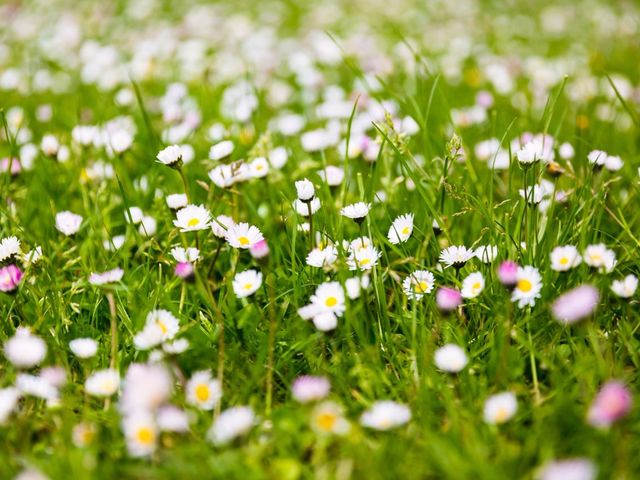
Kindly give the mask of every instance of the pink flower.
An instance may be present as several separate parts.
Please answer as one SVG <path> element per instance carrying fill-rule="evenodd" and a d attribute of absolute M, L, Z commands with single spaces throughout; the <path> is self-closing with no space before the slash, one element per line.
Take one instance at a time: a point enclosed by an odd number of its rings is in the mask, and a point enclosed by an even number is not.
<path fill-rule="evenodd" d="M 324 377 L 312 376 L 304 375 L 306 376 L 301 376 L 294 380 L 292 387 L 292 392 L 293 396 L 298 402 L 303 403 L 323 399 L 329 394 L 330 388 L 330 382 Z"/>
<path fill-rule="evenodd" d="M 0 172 L 8 172 L 12 175 L 17 175 L 21 172 L 22 168 L 20 162 L 17 158 L 11 158 L 7 157 L 0 160 Z"/>
<path fill-rule="evenodd" d="M 193 279 L 194 275 L 194 268 L 192 263 L 188 262 L 179 262 L 175 268 L 175 274 L 176 276 L 185 280 L 189 280 Z"/>
<path fill-rule="evenodd" d="M 5 292 L 11 292 L 15 290 L 18 286 L 20 282 L 23 275 L 21 270 L 15 265 L 12 264 L 7 266 L 0 268 L 0 291 Z"/>
<path fill-rule="evenodd" d="M 258 259 L 262 259 L 268 256 L 270 252 L 269 247 L 265 239 L 263 239 L 253 244 L 250 248 L 250 253 L 253 258 Z"/>
<path fill-rule="evenodd" d="M 596 427 L 607 427 L 624 416 L 630 411 L 632 403 L 632 396 L 630 392 L 622 382 L 616 381 L 610 381 L 603 386 L 592 404 L 589 411 L 587 419 L 589 424 Z"/>
<path fill-rule="evenodd" d="M 552 306 L 552 311 L 555 319 L 564 324 L 572 324 L 590 315 L 596 309 L 599 299 L 599 293 L 597 289 L 590 285 L 582 285 L 571 290 L 565 293 L 556 299 Z"/>
<path fill-rule="evenodd" d="M 456 309 L 462 302 L 462 297 L 461 293 L 457 290 L 453 288 L 447 287 L 442 287 L 437 290 L 436 295 L 436 302 L 439 309 L 448 312 Z"/>
<path fill-rule="evenodd" d="M 497 274 L 500 281 L 503 285 L 509 288 L 513 288 L 517 283 L 517 278 L 518 264 L 512 261 L 507 260 L 502 262 L 497 269 Z"/>

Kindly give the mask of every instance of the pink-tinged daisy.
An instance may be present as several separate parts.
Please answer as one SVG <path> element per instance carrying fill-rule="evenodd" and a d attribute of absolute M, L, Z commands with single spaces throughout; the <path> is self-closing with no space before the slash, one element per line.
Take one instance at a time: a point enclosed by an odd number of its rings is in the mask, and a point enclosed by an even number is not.
<path fill-rule="evenodd" d="M 225 239 L 233 248 L 248 249 L 258 242 L 264 239 L 263 235 L 258 228 L 247 223 L 232 224 L 228 227 L 225 233 Z"/>
<path fill-rule="evenodd" d="M 563 294 L 555 300 L 552 306 L 552 312 L 555 319 L 564 324 L 572 324 L 592 314 L 599 302 L 599 293 L 597 289 L 590 285 L 582 285 Z"/>

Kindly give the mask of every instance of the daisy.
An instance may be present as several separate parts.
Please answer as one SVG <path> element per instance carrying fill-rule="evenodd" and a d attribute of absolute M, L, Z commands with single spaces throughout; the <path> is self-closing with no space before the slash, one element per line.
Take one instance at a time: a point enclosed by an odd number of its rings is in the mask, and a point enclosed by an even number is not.
<path fill-rule="evenodd" d="M 361 415 L 360 422 L 363 426 L 379 430 L 388 430 L 406 424 L 411 418 L 411 412 L 407 406 L 393 401 L 385 400 L 387 401 L 377 401 L 366 411 Z"/>
<path fill-rule="evenodd" d="M 185 263 L 192 263 L 196 262 L 199 258 L 199 249 L 192 247 L 185 248 L 178 246 L 171 249 L 170 253 L 176 262 Z"/>
<path fill-rule="evenodd" d="M 435 365 L 441 370 L 446 372 L 455 373 L 460 372 L 467 365 L 468 361 L 465 351 L 457 345 L 453 344 L 447 344 L 442 347 L 438 348 L 435 353 L 434 358 Z"/>
<path fill-rule="evenodd" d="M 186 385 L 185 389 L 187 402 L 203 410 L 212 410 L 218 403 L 222 396 L 222 389 L 220 383 L 217 379 L 213 379 L 209 370 L 195 372 Z"/>
<path fill-rule="evenodd" d="M 249 249 L 250 247 L 264 238 L 262 234 L 258 228 L 247 223 L 240 223 L 238 224 L 234 224 L 229 226 L 225 233 L 225 239 L 233 248 Z"/>
<path fill-rule="evenodd" d="M 537 205 L 541 203 L 544 199 L 547 193 L 540 185 L 534 185 L 531 187 L 527 187 L 527 190 L 519 189 L 519 195 L 526 200 L 529 204 L 533 205 Z"/>
<path fill-rule="evenodd" d="M 361 202 L 357 202 L 357 203 L 346 206 L 342 208 L 340 212 L 342 216 L 349 218 L 357 222 L 357 223 L 361 223 L 368 214 L 371 207 L 370 203 Z"/>
<path fill-rule="evenodd" d="M 320 268 L 329 266 L 333 264 L 337 259 L 338 252 L 335 246 L 330 245 L 325 248 L 316 248 L 311 251 L 308 255 L 306 259 L 307 265 L 316 267 Z"/>
<path fill-rule="evenodd" d="M 395 244 L 402 242 L 406 242 L 411 236 L 413 229 L 414 214 L 410 213 L 399 216 L 395 219 L 390 227 L 387 235 L 390 243 Z"/>
<path fill-rule="evenodd" d="M 210 212 L 202 205 L 188 205 L 176 212 L 176 220 L 173 222 L 175 226 L 179 228 L 181 232 L 196 231 L 208 228 L 210 224 Z"/>
<path fill-rule="evenodd" d="M 490 263 L 494 261 L 498 254 L 498 250 L 497 246 L 493 245 L 488 245 L 484 246 L 480 246 L 476 248 L 474 252 L 474 256 L 484 263 Z"/>
<path fill-rule="evenodd" d="M 269 164 L 266 158 L 262 157 L 256 157 L 249 165 L 249 176 L 252 178 L 263 178 L 268 174 L 269 170 Z"/>
<path fill-rule="evenodd" d="M 504 423 L 513 417 L 517 410 L 517 400 L 515 394 L 511 392 L 504 392 L 490 396 L 485 402 L 484 407 L 484 422 L 491 424 L 499 424 Z"/>
<path fill-rule="evenodd" d="M 35 366 L 42 362 L 46 356 L 47 348 L 45 343 L 39 336 L 32 334 L 28 328 L 22 327 L 18 327 L 14 335 L 4 343 L 4 353 L 6 358 L 15 366 L 19 368 L 30 368 Z"/>
<path fill-rule="evenodd" d="M 156 159 L 161 163 L 167 166 L 174 168 L 180 168 L 182 164 L 182 148 L 178 145 L 172 145 L 165 148 L 158 153 Z"/>
<path fill-rule="evenodd" d="M 85 382 L 85 389 L 87 393 L 94 396 L 105 397 L 111 396 L 118 390 L 120 383 L 120 377 L 117 371 L 113 369 L 103 369 L 95 372 L 89 376 Z"/>
<path fill-rule="evenodd" d="M 471 299 L 477 297 L 483 290 L 485 286 L 485 282 L 482 273 L 478 272 L 474 272 L 470 274 L 463 280 L 462 285 L 461 294 L 463 298 Z"/>
<path fill-rule="evenodd" d="M 347 296 L 351 299 L 355 299 L 360 298 L 361 290 L 367 288 L 369 284 L 369 276 L 365 274 L 361 277 L 354 277 L 348 278 L 345 282 L 345 287 L 347 292 Z"/>
<path fill-rule="evenodd" d="M 609 154 L 601 150 L 592 150 L 587 156 L 588 162 L 595 167 L 599 167 L 600 168 L 605 165 L 606 160 Z"/>
<path fill-rule="evenodd" d="M 584 458 L 571 458 L 569 459 L 555 460 L 545 463 L 536 474 L 535 480 L 595 480 L 597 477 L 597 468 L 591 460 Z"/>
<path fill-rule="evenodd" d="M 528 305 L 533 306 L 535 305 L 535 299 L 540 297 L 540 292 L 542 288 L 542 280 L 538 270 L 534 267 L 530 266 L 526 266 L 522 267 L 518 267 L 516 277 L 516 284 L 512 293 L 511 302 L 518 302 L 518 307 L 522 308 Z"/>
<path fill-rule="evenodd" d="M 145 237 L 150 237 L 155 235 L 157 228 L 157 224 L 156 220 L 152 217 L 147 215 L 143 215 L 142 219 L 138 228 L 139 234 Z"/>
<path fill-rule="evenodd" d="M 16 376 L 16 386 L 22 395 L 31 395 L 48 401 L 54 404 L 59 401 L 59 393 L 57 388 L 44 378 L 39 376 L 21 373 Z"/>
<path fill-rule="evenodd" d="M 452 266 L 457 269 L 461 268 L 474 256 L 474 252 L 464 246 L 451 246 L 443 250 L 442 249 L 439 259 L 439 261 L 445 265 L 445 268 Z"/>
<path fill-rule="evenodd" d="M 251 407 L 245 406 L 240 406 L 227 409 L 221 413 L 212 426 L 208 433 L 208 437 L 215 445 L 223 445 L 228 443 L 240 436 L 247 434 L 256 422 L 255 415 Z"/>
<path fill-rule="evenodd" d="M 615 252 L 607 248 L 604 244 L 600 243 L 587 246 L 583 253 L 583 259 L 585 263 L 591 267 L 597 268 L 602 272 L 610 273 L 616 265 L 616 257 Z"/>
<path fill-rule="evenodd" d="M 123 419 L 123 430 L 126 441 L 129 454 L 135 457 L 143 457 L 151 455 L 156 450 L 158 434 L 157 426 L 151 414 L 147 412 L 138 412 L 128 416 Z"/>
<path fill-rule="evenodd" d="M 189 431 L 189 417 L 185 411 L 173 405 L 167 405 L 162 407 L 158 410 L 156 419 L 159 429 L 166 432 L 179 432 L 181 433 Z"/>
<path fill-rule="evenodd" d="M 437 290 L 436 295 L 436 303 L 439 309 L 444 312 L 450 312 L 458 308 L 462 303 L 462 296 L 460 291 L 454 288 L 448 287 L 442 287 Z"/>
<path fill-rule="evenodd" d="M 182 338 L 176 340 L 171 342 L 167 342 L 163 343 L 162 348 L 165 353 L 172 355 L 177 355 L 186 351 L 189 347 L 189 340 Z"/>
<path fill-rule="evenodd" d="M 210 147 L 209 154 L 209 158 L 214 161 L 223 159 L 229 156 L 233 152 L 234 146 L 233 141 L 227 140 L 218 143 Z"/>
<path fill-rule="evenodd" d="M 90 338 L 77 338 L 70 341 L 69 346 L 70 350 L 79 358 L 84 359 L 93 357 L 97 352 L 98 347 L 98 343 L 94 339 Z"/>
<path fill-rule="evenodd" d="M 18 255 L 20 252 L 20 241 L 16 236 L 11 236 L 5 238 L 0 241 L 0 262 L 5 261 L 13 257 Z"/>
<path fill-rule="evenodd" d="M 232 226 L 236 224 L 231 217 L 224 215 L 219 215 L 211 221 L 211 227 L 212 231 L 216 237 L 221 238 L 225 238 L 227 230 Z"/>
<path fill-rule="evenodd" d="M 127 370 L 122 386 L 122 392 L 120 396 L 119 409 L 123 415 L 137 414 L 142 411 L 154 411 L 160 406 L 167 402 L 171 394 L 174 381 L 169 371 L 162 363 L 154 362 L 145 364 L 141 363 L 132 363 Z"/>
<path fill-rule="evenodd" d="M 431 272 L 424 270 L 419 270 L 414 272 L 403 280 L 403 289 L 408 298 L 411 299 L 417 300 L 428 294 L 433 290 L 435 283 L 435 278 Z"/>
<path fill-rule="evenodd" d="M 307 202 L 297 199 L 293 202 L 293 207 L 298 214 L 302 216 L 307 217 L 316 213 L 320 209 L 321 205 L 320 199 L 318 197 L 314 197 L 313 199 Z"/>
<path fill-rule="evenodd" d="M 91 273 L 88 280 L 91 285 L 98 286 L 104 285 L 106 284 L 119 282 L 122 278 L 124 274 L 124 270 L 118 268 L 102 273 Z"/>
<path fill-rule="evenodd" d="M 581 263 L 582 259 L 578 252 L 577 248 L 571 245 L 559 246 L 554 248 L 550 254 L 551 262 L 551 268 L 556 271 L 566 271 L 577 266 Z"/>
<path fill-rule="evenodd" d="M 354 270 L 358 269 L 362 271 L 370 270 L 377 264 L 381 254 L 376 248 L 372 246 L 358 249 L 351 254 L 347 261 L 350 270 Z"/>
<path fill-rule="evenodd" d="M 232 282 L 233 290 L 238 298 L 244 298 L 249 296 L 256 292 L 262 283 L 262 273 L 252 269 L 237 273 L 236 274 Z"/>
<path fill-rule="evenodd" d="M 95 438 L 97 431 L 95 424 L 83 422 L 75 424 L 72 430 L 72 441 L 75 446 L 79 448 L 83 448 L 91 444 Z"/>
<path fill-rule="evenodd" d="M 144 329 L 134 336 L 134 344 L 138 349 L 145 350 L 156 346 L 164 341 L 173 339 L 179 330 L 179 320 L 169 311 L 162 309 L 158 309 L 150 311 L 146 317 Z"/>
<path fill-rule="evenodd" d="M 344 178 L 345 174 L 343 169 L 339 167 L 329 165 L 323 170 L 318 171 L 319 177 L 324 181 L 331 187 L 339 186 L 342 182 Z"/>
<path fill-rule="evenodd" d="M 328 378 L 323 377 L 303 375 L 295 379 L 292 385 L 292 393 L 295 400 L 301 403 L 306 403 L 323 399 L 329 394 L 330 388 L 330 384 Z"/>
<path fill-rule="evenodd" d="M 310 298 L 311 304 L 320 310 L 320 312 L 330 312 L 340 317 L 345 312 L 345 297 L 343 287 L 337 282 L 327 282 L 318 286 L 314 294 Z"/>
<path fill-rule="evenodd" d="M 327 311 L 323 311 L 314 315 L 312 319 L 313 324 L 319 331 L 326 332 L 334 330 L 337 326 L 337 316 L 332 312 Z"/>
<path fill-rule="evenodd" d="M 20 398 L 20 392 L 17 388 L 13 387 L 8 387 L 0 389 L 0 425 L 4 425 L 11 414 L 14 410 Z"/>
<path fill-rule="evenodd" d="M 630 391 L 622 382 L 614 381 L 610 381 L 603 386 L 593 402 L 589 410 L 587 419 L 589 424 L 597 428 L 607 427 L 628 414 L 632 406 L 632 396 Z"/>
<path fill-rule="evenodd" d="M 305 179 L 295 182 L 295 186 L 298 200 L 305 202 L 310 202 L 314 198 L 315 194 L 315 190 L 314 186 L 312 182 L 305 178 Z"/>
<path fill-rule="evenodd" d="M 82 216 L 73 213 L 69 211 L 64 211 L 56 214 L 55 219 L 55 223 L 56 229 L 62 233 L 67 236 L 71 236 L 75 234 L 79 231 L 81 224 L 83 220 Z"/>
<path fill-rule="evenodd" d="M 552 312 L 555 319 L 564 324 L 571 324 L 591 315 L 598 305 L 599 299 L 599 293 L 597 289 L 590 285 L 582 285 L 563 294 L 555 300 L 552 306 Z"/>
<path fill-rule="evenodd" d="M 539 146 L 533 142 L 527 142 L 521 149 L 516 152 L 516 156 L 519 162 L 523 166 L 529 166 L 537 162 L 542 158 Z"/>
<path fill-rule="evenodd" d="M 170 194 L 165 197 L 165 200 L 168 207 L 173 210 L 178 210 L 187 206 L 188 204 L 188 198 L 186 194 L 175 193 L 177 194 Z"/>
<path fill-rule="evenodd" d="M 617 296 L 624 298 L 629 298 L 633 296 L 638 286 L 638 278 L 634 275 L 630 274 L 622 280 L 615 280 L 612 282 L 611 289 Z"/>
<path fill-rule="evenodd" d="M 311 416 L 311 425 L 313 430 L 321 434 L 332 434 L 343 435 L 349 432 L 350 428 L 349 422 L 345 419 L 342 407 L 334 402 L 327 401 L 319 404 L 313 409 Z"/>
<path fill-rule="evenodd" d="M 21 270 L 15 265 L 12 264 L 7 266 L 0 268 L 0 291 L 9 293 L 17 289 L 21 281 L 23 274 Z"/>

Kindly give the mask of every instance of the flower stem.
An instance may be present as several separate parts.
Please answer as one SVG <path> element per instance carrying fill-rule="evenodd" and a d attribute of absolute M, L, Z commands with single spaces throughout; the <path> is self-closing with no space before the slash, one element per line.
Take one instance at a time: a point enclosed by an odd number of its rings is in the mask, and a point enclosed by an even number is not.
<path fill-rule="evenodd" d="M 116 360 L 118 349 L 117 322 L 116 314 L 117 315 L 115 299 L 112 292 L 107 292 L 106 296 L 109 306 L 111 322 L 110 328 L 111 342 L 111 350 L 110 367 L 115 368 L 116 364 Z"/>
<path fill-rule="evenodd" d="M 268 270 L 267 275 L 267 287 L 269 299 L 268 308 L 269 306 L 269 322 L 268 345 L 267 370 L 266 393 L 265 415 L 269 417 L 271 413 L 273 390 L 274 351 L 275 349 L 275 337 L 277 329 L 276 298 L 274 284 L 274 274 Z"/>

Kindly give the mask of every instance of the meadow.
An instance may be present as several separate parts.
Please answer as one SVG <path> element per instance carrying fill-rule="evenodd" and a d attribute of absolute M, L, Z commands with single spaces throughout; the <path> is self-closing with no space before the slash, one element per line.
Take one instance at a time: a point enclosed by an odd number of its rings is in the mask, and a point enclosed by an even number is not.
<path fill-rule="evenodd" d="M 633 1 L 410 0 L 232 1 L 126 1 L 8 0 L 0 6 L 0 479 L 131 479 L 515 479 L 570 480 L 640 478 L 640 413 L 638 406 L 640 351 L 638 276 L 640 272 L 640 5 Z"/>

